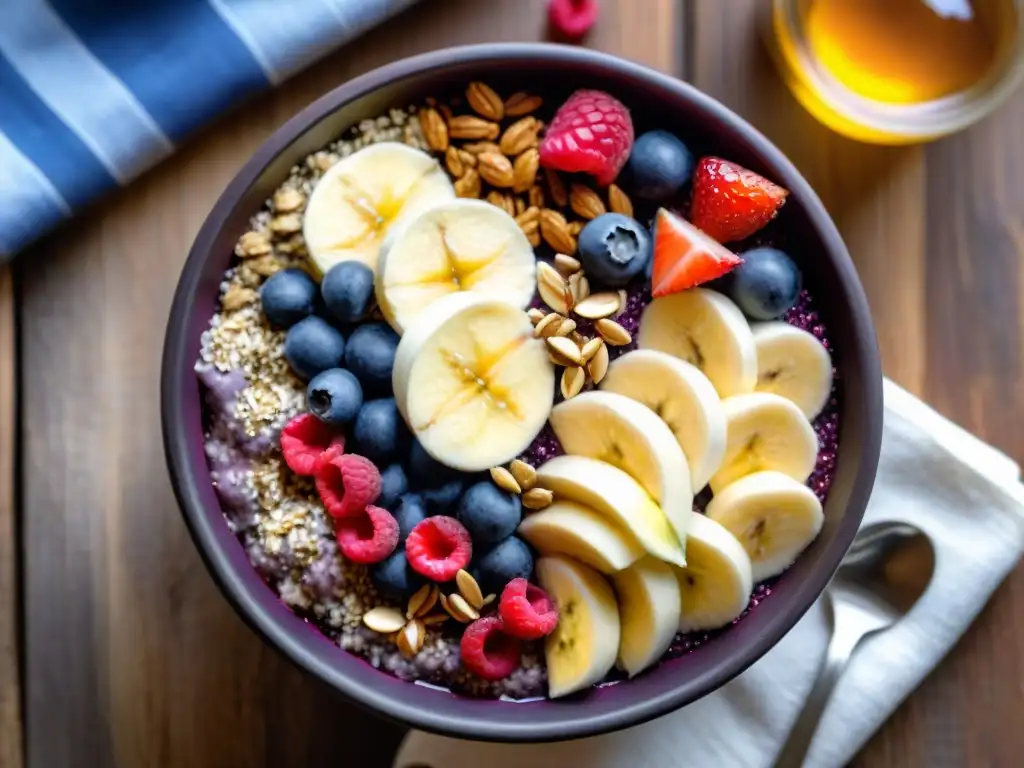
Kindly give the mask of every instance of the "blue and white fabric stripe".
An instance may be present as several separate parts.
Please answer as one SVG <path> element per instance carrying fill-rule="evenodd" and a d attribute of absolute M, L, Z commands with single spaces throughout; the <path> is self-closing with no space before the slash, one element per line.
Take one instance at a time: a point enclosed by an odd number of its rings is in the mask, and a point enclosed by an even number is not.
<path fill-rule="evenodd" d="M 128 182 L 165 157 L 194 130 L 231 105 L 285 79 L 318 58 L 418 0 L 103 0 L 16 0 L 0 9 L 0 259 L 11 256 L 101 195 Z"/>

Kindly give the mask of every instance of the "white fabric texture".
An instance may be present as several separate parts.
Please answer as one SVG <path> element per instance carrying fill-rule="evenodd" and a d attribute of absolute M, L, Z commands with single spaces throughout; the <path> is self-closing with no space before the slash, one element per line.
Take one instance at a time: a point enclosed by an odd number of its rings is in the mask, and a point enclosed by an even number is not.
<path fill-rule="evenodd" d="M 954 645 L 1019 559 L 1024 545 L 1024 487 L 1019 483 L 1020 469 L 1011 459 L 944 418 L 888 379 L 885 383 L 884 432 L 878 478 L 863 522 L 905 519 L 931 535 L 936 549 L 936 568 L 932 583 L 914 609 L 892 629 L 864 641 L 852 658 L 827 707 L 805 765 L 809 768 L 835 768 L 846 765 L 906 696 L 911 693 Z M 538 745 L 503 745 L 458 741 L 414 731 L 405 739 L 394 766 L 406 768 L 419 764 L 434 768 L 507 767 L 528 765 L 532 768 L 607 768 L 625 766 L 632 768 L 762 768 L 770 766 L 798 713 L 821 662 L 828 639 L 827 619 L 820 600 L 779 644 L 738 678 L 689 707 L 632 729 L 580 741 Z"/>

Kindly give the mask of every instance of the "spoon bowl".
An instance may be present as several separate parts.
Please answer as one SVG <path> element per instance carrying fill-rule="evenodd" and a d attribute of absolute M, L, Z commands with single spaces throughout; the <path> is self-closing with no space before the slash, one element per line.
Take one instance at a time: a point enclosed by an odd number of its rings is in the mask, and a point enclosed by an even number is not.
<path fill-rule="evenodd" d="M 774 764 L 775 768 L 798 768 L 802 766 L 831 693 L 856 648 L 865 637 L 890 628 L 908 613 L 925 592 L 933 576 L 935 565 L 935 550 L 929 536 L 917 527 L 904 522 L 882 522 L 866 526 L 859 532 L 825 592 L 826 607 L 829 612 L 832 633 L 822 666 L 810 694 Z"/>

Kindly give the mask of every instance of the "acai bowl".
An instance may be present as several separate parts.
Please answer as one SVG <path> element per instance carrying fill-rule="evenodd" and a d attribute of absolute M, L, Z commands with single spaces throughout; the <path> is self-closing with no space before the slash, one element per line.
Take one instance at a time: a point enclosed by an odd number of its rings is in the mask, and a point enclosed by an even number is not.
<path fill-rule="evenodd" d="M 873 482 L 880 442 L 881 380 L 873 327 L 860 284 L 839 235 L 807 183 L 768 141 L 724 107 L 683 83 L 613 57 L 564 47 L 522 44 L 452 49 L 398 62 L 339 87 L 279 129 L 230 184 L 196 238 L 172 307 L 164 360 L 163 421 L 170 473 L 188 525 L 212 574 L 241 615 L 271 644 L 356 703 L 418 728 L 474 739 L 532 741 L 574 738 L 633 725 L 689 703 L 729 680 L 774 645 L 820 594 L 855 534 Z"/>

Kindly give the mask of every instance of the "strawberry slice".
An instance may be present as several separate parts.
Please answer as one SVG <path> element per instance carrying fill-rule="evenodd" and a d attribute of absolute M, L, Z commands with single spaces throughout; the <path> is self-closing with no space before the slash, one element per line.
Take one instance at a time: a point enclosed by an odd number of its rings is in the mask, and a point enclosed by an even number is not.
<path fill-rule="evenodd" d="M 789 193 L 786 189 L 743 167 L 717 157 L 705 157 L 698 164 L 694 175 L 690 221 L 721 244 L 744 239 L 760 230 L 775 217 Z"/>
<path fill-rule="evenodd" d="M 652 279 L 652 296 L 658 297 L 680 292 L 720 277 L 743 263 L 742 259 L 687 221 L 662 208 L 658 211 L 654 229 L 654 245 Z"/>

